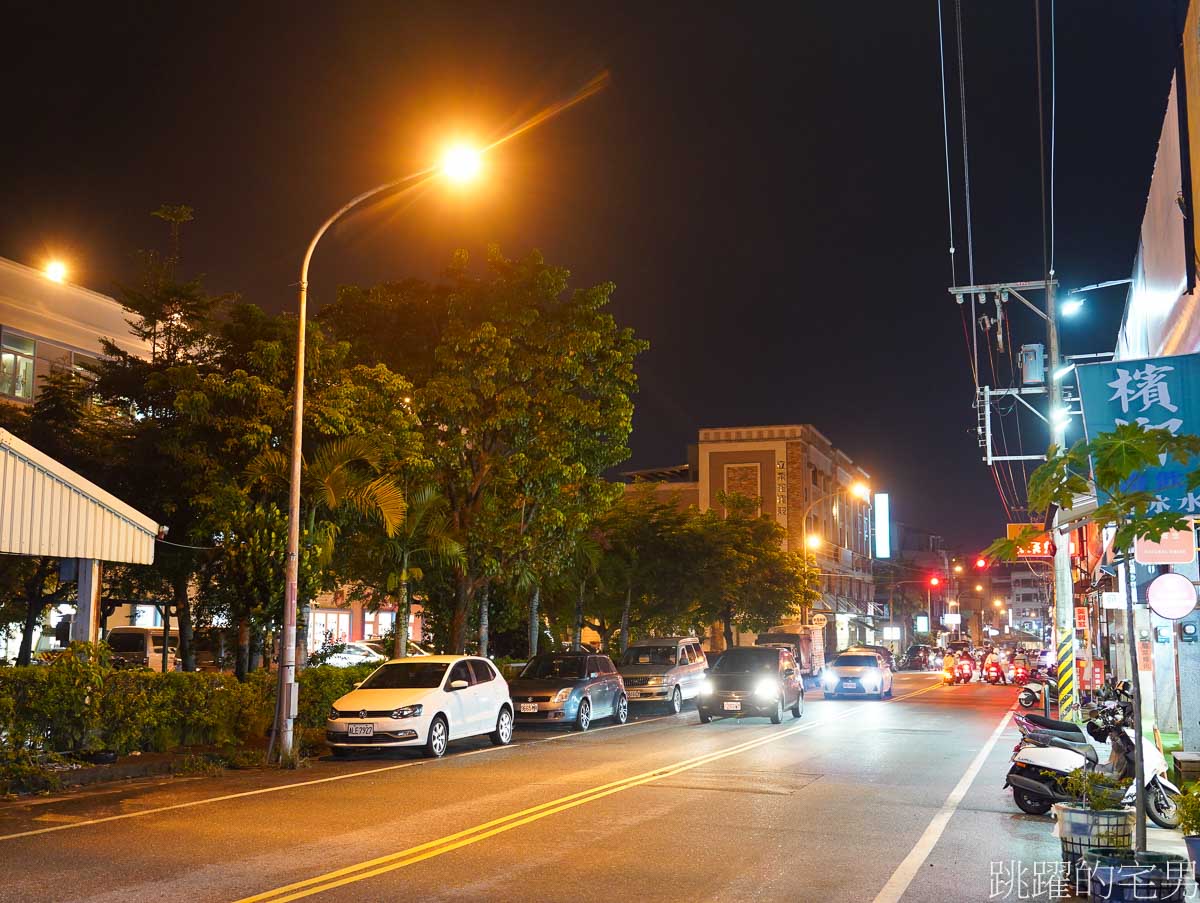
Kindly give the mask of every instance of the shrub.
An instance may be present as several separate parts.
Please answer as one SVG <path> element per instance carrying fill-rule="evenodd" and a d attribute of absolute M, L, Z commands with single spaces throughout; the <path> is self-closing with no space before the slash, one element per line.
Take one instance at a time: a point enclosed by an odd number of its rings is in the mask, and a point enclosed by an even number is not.
<path fill-rule="evenodd" d="M 324 727 L 328 713 L 334 701 L 354 689 L 354 684 L 363 681 L 377 666 L 372 663 L 343 668 L 320 666 L 306 669 L 299 673 L 300 694 L 298 714 L 298 723 L 304 727 Z"/>

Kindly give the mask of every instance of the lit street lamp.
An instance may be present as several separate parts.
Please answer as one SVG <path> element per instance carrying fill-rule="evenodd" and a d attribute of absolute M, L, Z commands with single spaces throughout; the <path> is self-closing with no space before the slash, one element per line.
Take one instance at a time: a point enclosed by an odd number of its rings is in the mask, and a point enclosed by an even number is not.
<path fill-rule="evenodd" d="M 298 286 L 298 317 L 292 447 L 291 452 L 284 611 L 279 672 L 278 717 L 278 734 L 281 762 L 291 755 L 293 740 L 293 722 L 297 712 L 298 699 L 295 681 L 299 543 L 305 356 L 306 309 L 309 265 L 319 240 L 346 213 L 367 200 L 393 190 L 410 181 L 432 177 L 440 172 L 452 182 L 463 183 L 476 177 L 481 169 L 481 152 L 462 145 L 456 145 L 448 150 L 440 167 L 434 167 L 385 183 L 356 196 L 324 221 L 311 239 L 303 258 Z"/>
<path fill-rule="evenodd" d="M 57 283 L 64 283 L 68 272 L 65 263 L 59 260 L 52 260 L 47 263 L 44 270 L 44 275 L 50 280 Z"/>

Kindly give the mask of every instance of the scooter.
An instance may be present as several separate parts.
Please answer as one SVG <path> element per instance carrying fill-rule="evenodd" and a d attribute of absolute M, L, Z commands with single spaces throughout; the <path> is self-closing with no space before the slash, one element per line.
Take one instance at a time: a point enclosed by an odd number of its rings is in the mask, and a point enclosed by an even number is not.
<path fill-rule="evenodd" d="M 1058 689 L 1056 683 L 1049 680 L 1044 683 L 1036 680 L 1029 680 L 1022 689 L 1018 697 L 1018 703 L 1026 709 L 1041 705 L 1043 693 L 1049 692 L 1049 698 L 1052 703 L 1058 703 Z"/>
<path fill-rule="evenodd" d="M 985 668 L 984 677 L 989 684 L 997 684 L 1001 678 L 1001 671 L 999 666 L 995 664 L 990 664 Z"/>
<path fill-rule="evenodd" d="M 973 674 L 973 665 L 968 661 L 963 661 L 956 664 L 954 679 L 955 683 L 970 684 Z"/>
<path fill-rule="evenodd" d="M 1027 666 L 1022 664 L 1014 665 L 1011 671 L 1011 679 L 1015 686 L 1024 686 L 1029 682 L 1030 676 Z"/>
<path fill-rule="evenodd" d="M 1067 739 L 1058 731 L 1031 732 L 1015 750 L 1004 787 L 1012 788 L 1014 803 L 1025 813 L 1045 816 L 1055 802 L 1068 802 L 1074 799 L 1066 790 L 1067 776 L 1077 769 L 1096 770 L 1131 780 L 1135 772 L 1133 757 L 1135 734 L 1131 728 L 1122 726 L 1124 711 L 1120 704 L 1112 703 L 1113 708 L 1087 725 L 1087 731 L 1095 740 L 1109 742 L 1111 751 L 1108 763 L 1100 766 L 1098 753 L 1082 733 L 1077 734 L 1078 739 Z M 1145 808 L 1147 816 L 1159 827 L 1176 828 L 1179 822 L 1176 800 L 1182 792 L 1168 780 L 1166 760 L 1152 741 L 1144 736 L 1142 747 L 1145 783 Z M 1123 805 L 1130 806 L 1136 802 L 1136 789 L 1131 781 L 1122 801 Z"/>

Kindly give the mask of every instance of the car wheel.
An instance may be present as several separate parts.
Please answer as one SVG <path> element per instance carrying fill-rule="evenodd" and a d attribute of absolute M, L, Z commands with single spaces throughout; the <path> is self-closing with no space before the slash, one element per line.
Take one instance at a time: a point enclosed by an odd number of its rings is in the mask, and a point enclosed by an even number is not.
<path fill-rule="evenodd" d="M 683 703 L 681 689 L 677 685 L 673 691 L 668 704 L 668 709 L 671 714 L 678 714 L 681 712 Z"/>
<path fill-rule="evenodd" d="M 894 682 L 889 685 L 887 693 L 885 698 L 891 699 L 894 695 Z"/>
<path fill-rule="evenodd" d="M 445 755 L 448 745 L 448 726 L 444 716 L 438 714 L 431 723 L 427 739 L 424 749 L 424 756 L 431 758 L 439 758 Z"/>
<path fill-rule="evenodd" d="M 585 732 L 589 729 L 591 721 L 591 706 L 589 700 L 583 699 L 580 704 L 575 722 L 575 726 L 580 732 Z"/>
<path fill-rule="evenodd" d="M 779 724 L 782 722 L 783 714 L 783 703 L 782 696 L 777 698 L 774 712 L 770 716 L 770 720 L 772 724 Z"/>
<path fill-rule="evenodd" d="M 335 758 L 347 758 L 352 755 L 353 751 L 352 749 L 343 747 L 330 747 L 332 754 Z"/>
<path fill-rule="evenodd" d="M 699 718 L 700 724 L 709 724 L 712 720 L 712 716 L 706 712 L 702 709 L 698 709 Z"/>
<path fill-rule="evenodd" d="M 625 694 L 620 694 L 614 710 L 613 722 L 617 724 L 624 724 L 628 721 L 629 711 L 629 707 L 628 700 Z"/>
<path fill-rule="evenodd" d="M 803 693 L 798 693 L 796 702 L 790 710 L 793 717 L 797 719 L 802 718 L 804 706 Z"/>
<path fill-rule="evenodd" d="M 493 745 L 502 746 L 507 745 L 511 742 L 513 734 L 513 716 L 511 711 L 506 704 L 501 710 L 498 716 L 496 729 L 490 734 L 490 738 Z"/>

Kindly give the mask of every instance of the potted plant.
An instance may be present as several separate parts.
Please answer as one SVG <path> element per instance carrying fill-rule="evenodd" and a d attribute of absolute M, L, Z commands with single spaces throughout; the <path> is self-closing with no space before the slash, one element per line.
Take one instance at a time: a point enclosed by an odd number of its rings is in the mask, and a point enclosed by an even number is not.
<path fill-rule="evenodd" d="M 1194 868 L 1200 857 L 1200 794 L 1196 785 L 1194 785 L 1178 798 L 1177 803 L 1180 827 L 1187 848 L 1188 856 Z"/>
<path fill-rule="evenodd" d="M 1063 860 L 1072 870 L 1090 849 L 1099 848 L 1127 850 L 1131 848 L 1135 822 L 1135 810 L 1122 804 L 1122 800 L 1129 782 L 1110 775 L 1080 768 L 1068 774 L 1065 790 L 1078 802 L 1061 802 L 1054 805 L 1056 824 L 1054 832 L 1061 842 Z"/>

